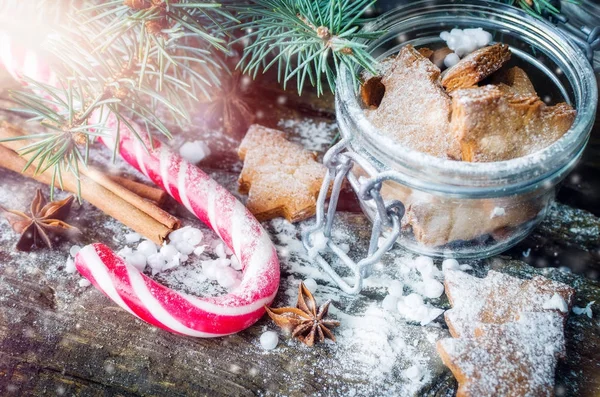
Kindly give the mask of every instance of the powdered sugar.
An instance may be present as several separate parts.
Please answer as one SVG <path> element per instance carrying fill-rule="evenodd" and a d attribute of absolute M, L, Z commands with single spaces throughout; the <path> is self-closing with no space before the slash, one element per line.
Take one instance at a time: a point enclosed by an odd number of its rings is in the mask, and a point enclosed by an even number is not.
<path fill-rule="evenodd" d="M 563 313 L 567 313 L 569 309 L 567 304 L 565 301 L 559 294 L 555 293 L 552 297 L 543 303 L 542 308 L 548 310 L 552 310 L 554 309 L 559 311 Z"/>
<path fill-rule="evenodd" d="M 458 388 L 467 395 L 551 395 L 554 388 L 554 373 L 558 357 L 564 355 L 564 343 L 563 322 L 561 316 L 554 313 L 533 313 L 523 312 L 517 321 L 501 325 L 482 325 L 478 328 L 481 335 L 475 338 L 444 339 L 440 341 L 439 348 L 444 361 L 461 380 Z"/>
<path fill-rule="evenodd" d="M 574 306 L 572 310 L 577 315 L 585 315 L 589 318 L 592 319 L 593 317 L 593 313 L 591 307 L 595 302 L 596 301 L 590 301 L 586 306 L 582 308 L 583 307 Z"/>
<path fill-rule="evenodd" d="M 210 155 L 210 148 L 202 141 L 192 141 L 190 142 L 186 142 L 180 147 L 179 152 L 182 158 L 193 164 L 195 164 L 201 161 Z"/>
<path fill-rule="evenodd" d="M 294 132 L 290 137 L 291 141 L 299 143 L 306 149 L 314 151 L 323 152 L 327 150 L 334 140 L 335 136 L 337 133 L 337 124 L 332 122 L 327 122 L 323 121 L 317 122 L 309 119 L 305 119 L 300 121 L 293 119 L 286 120 L 281 120 L 278 124 L 278 126 L 286 130 L 290 130 Z"/>
<path fill-rule="evenodd" d="M 262 346 L 265 350 L 272 350 L 276 348 L 278 343 L 279 342 L 277 333 L 276 333 L 272 331 L 267 331 L 262 334 L 260 338 L 260 342 Z"/>
<path fill-rule="evenodd" d="M 320 284 L 314 294 L 319 303 L 331 299 L 330 315 L 341 322 L 340 327 L 335 329 L 336 343 L 326 345 L 337 364 L 329 368 L 329 373 L 337 379 L 350 379 L 359 372 L 370 373 L 371 381 L 369 385 L 357 386 L 353 393 L 381 395 L 415 395 L 443 369 L 435 351 L 435 342 L 447 333 L 430 322 L 444 312 L 430 301 L 426 301 L 415 291 L 417 284 L 423 280 L 412 255 L 397 253 L 391 264 L 376 266 L 372 275 L 365 280 L 364 290 L 371 294 L 376 293 L 381 297 L 375 302 L 367 300 L 363 294 L 352 298 L 340 294 L 326 275 L 313 265 L 300 240 L 299 231 L 297 227 L 282 219 L 277 219 L 270 222 L 269 228 L 281 261 L 283 273 L 289 276 L 281 281 L 284 299 L 279 305 L 295 305 L 298 283 L 307 278 L 315 279 Z M 355 232 L 348 230 L 342 222 L 334 227 L 332 238 L 338 243 L 350 245 L 350 255 L 356 255 L 364 241 L 357 240 Z M 399 312 L 399 299 L 407 304 L 406 312 Z M 402 377 L 402 382 L 392 382 L 393 377 Z M 299 346 L 296 342 L 288 340 L 288 345 Z M 419 266 L 426 274 L 428 266 Z M 419 262 L 429 262 L 424 257 Z M 429 326 L 421 327 L 421 321 Z M 407 296 L 403 297 L 405 288 Z"/>

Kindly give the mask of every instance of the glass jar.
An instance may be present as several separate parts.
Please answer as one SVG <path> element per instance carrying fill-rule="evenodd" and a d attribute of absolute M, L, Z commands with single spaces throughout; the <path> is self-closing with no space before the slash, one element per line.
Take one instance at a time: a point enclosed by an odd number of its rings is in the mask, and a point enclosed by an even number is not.
<path fill-rule="evenodd" d="M 578 111 L 571 129 L 559 140 L 537 153 L 506 161 L 486 163 L 472 163 L 441 159 L 403 147 L 378 131 L 367 119 L 351 75 L 349 68 L 342 67 L 336 94 L 336 112 L 342 138 L 348 143 L 346 149 L 352 156 L 361 158 L 366 166 L 354 165 L 348 177 L 354 189 L 359 193 L 363 182 L 383 174 L 388 176 L 380 189 L 384 202 L 401 201 L 405 208 L 399 243 L 410 251 L 430 256 L 464 258 L 483 258 L 505 251 L 527 236 L 543 218 L 554 198 L 558 184 L 574 166 L 582 154 L 594 122 L 598 92 L 593 71 L 585 56 L 569 38 L 549 24 L 531 17 L 518 9 L 494 2 L 433 0 L 416 2 L 381 16 L 370 25 L 369 29 L 386 31 L 381 37 L 368 43 L 370 52 L 380 59 L 395 54 L 406 44 L 436 48 L 445 45 L 438 35 L 443 31 L 480 27 L 493 34 L 493 42 L 501 42 L 510 46 L 514 62 L 529 74 L 541 98 L 549 98 L 554 103 L 566 101 Z M 378 212 L 372 200 L 361 200 L 363 211 L 373 220 Z"/>

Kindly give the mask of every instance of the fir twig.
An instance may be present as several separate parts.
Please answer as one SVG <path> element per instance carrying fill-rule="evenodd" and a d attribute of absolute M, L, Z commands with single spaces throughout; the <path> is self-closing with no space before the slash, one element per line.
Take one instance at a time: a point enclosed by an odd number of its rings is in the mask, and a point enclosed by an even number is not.
<path fill-rule="evenodd" d="M 242 21 L 240 27 L 244 33 L 244 53 L 239 65 L 245 73 L 251 73 L 254 77 L 260 72 L 265 72 L 273 66 L 277 66 L 279 81 L 286 85 L 292 78 L 296 78 L 298 92 L 301 93 L 306 81 L 317 88 L 317 93 L 322 94 L 325 79 L 331 90 L 335 91 L 335 82 L 342 63 L 354 70 L 357 65 L 374 73 L 375 61 L 367 51 L 365 45 L 355 39 L 372 39 L 378 37 L 381 32 L 370 32 L 360 29 L 365 22 L 361 17 L 368 8 L 374 4 L 376 0 L 255 0 L 249 5 L 239 9 L 239 16 Z"/>
<path fill-rule="evenodd" d="M 236 20 L 216 3 L 203 1 L 169 1 L 125 0 L 101 2 L 94 0 L 83 2 L 82 11 L 73 8 L 63 27 L 50 36 L 44 46 L 56 61 L 51 65 L 60 82 L 55 88 L 28 79 L 29 90 L 12 93 L 13 98 L 22 109 L 47 128 L 49 133 L 23 138 L 36 140 L 25 149 L 32 159 L 26 166 L 37 163 L 36 172 L 43 172 L 53 167 L 53 178 L 61 182 L 62 172 L 67 171 L 79 176 L 79 167 L 86 165 L 89 145 L 97 135 L 104 133 L 106 119 L 111 113 L 120 125 L 126 126 L 137 134 L 128 120 L 136 120 L 150 132 L 156 131 L 170 138 L 170 130 L 160 119 L 161 109 L 166 109 L 178 123 L 189 122 L 189 102 L 196 102 L 200 95 L 208 96 L 208 88 L 218 85 L 222 60 L 214 55 L 214 51 L 226 51 L 226 25 Z"/>

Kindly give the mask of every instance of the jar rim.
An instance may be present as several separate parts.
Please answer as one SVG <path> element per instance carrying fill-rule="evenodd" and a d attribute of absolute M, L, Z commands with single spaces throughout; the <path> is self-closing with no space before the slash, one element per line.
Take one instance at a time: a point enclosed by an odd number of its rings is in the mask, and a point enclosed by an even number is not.
<path fill-rule="evenodd" d="M 449 2 L 442 0 L 422 0 L 388 12 L 376 19 L 368 28 L 375 30 L 383 30 L 418 17 L 454 14 L 469 20 L 485 19 L 487 23 L 497 23 L 500 28 L 507 28 L 500 23 L 508 23 L 521 34 L 538 35 L 546 45 L 545 50 L 554 52 L 554 58 L 572 87 L 577 114 L 572 126 L 561 138 L 540 151 L 507 161 L 474 163 L 444 159 L 404 147 L 381 132 L 368 120 L 355 89 L 352 72 L 344 63 L 341 69 L 336 94 L 336 108 L 339 118 L 348 117 L 360 132 L 356 133 L 353 128 L 344 128 L 344 122 L 339 123 L 343 138 L 354 138 L 360 145 L 350 143 L 355 151 L 365 151 L 376 159 L 384 159 L 407 172 L 404 176 L 407 182 L 415 187 L 423 186 L 430 190 L 451 191 L 462 187 L 475 188 L 496 188 L 514 184 L 527 185 L 544 180 L 572 165 L 574 158 L 580 155 L 586 143 L 595 119 L 598 96 L 598 89 L 593 69 L 582 52 L 572 40 L 549 23 L 532 17 L 520 9 L 495 2 L 475 0 Z M 364 42 L 372 52 L 376 48 L 379 39 Z"/>

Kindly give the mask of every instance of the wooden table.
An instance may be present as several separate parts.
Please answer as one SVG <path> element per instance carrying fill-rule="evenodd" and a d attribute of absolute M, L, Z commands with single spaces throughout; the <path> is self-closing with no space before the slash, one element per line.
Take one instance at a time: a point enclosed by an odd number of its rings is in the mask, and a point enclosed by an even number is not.
<path fill-rule="evenodd" d="M 448 335 L 442 319 L 437 326 L 423 327 L 390 315 L 382 317 L 379 304 L 386 291 L 375 283 L 357 297 L 343 296 L 301 255 L 285 255 L 298 241 L 296 228 L 279 221 L 265 223 L 281 255 L 282 285 L 275 306 L 294 303 L 298 280 L 312 276 L 320 283 L 316 298 L 336 295 L 331 315 L 342 321 L 337 344 L 324 344 L 311 349 L 284 338 L 277 349 L 266 353 L 257 341 L 265 328 L 276 329 L 266 317 L 244 332 L 220 339 L 196 339 L 178 336 L 151 327 L 126 313 L 93 288 L 79 288 L 79 276 L 66 274 L 63 269 L 71 243 L 63 243 L 54 251 L 39 251 L 35 254 L 15 252 L 15 236 L 3 219 L 0 224 L 0 386 L 1 395 L 165 396 L 270 395 L 409 395 L 450 396 L 456 391 L 456 382 L 435 353 L 435 340 Z M 557 386 L 568 395 L 600 396 L 600 218 L 600 122 L 581 163 L 566 181 L 555 206 L 544 223 L 527 239 L 503 256 L 472 263 L 476 275 L 484 275 L 490 268 L 523 277 L 539 274 L 568 283 L 577 289 L 576 305 L 583 306 L 594 299 L 594 318 L 570 315 L 567 325 L 568 357 L 557 370 Z M 246 101 L 258 113 L 256 122 L 275 127 L 284 119 L 289 127 L 309 121 L 330 126 L 334 119 L 331 94 L 319 99 L 309 92 L 300 98 L 263 81 L 255 84 Z M 240 137 L 211 134 L 200 113 L 195 119 L 194 126 L 177 133 L 177 140 L 208 139 L 213 155 L 200 165 L 233 191 L 240 166 L 234 152 Z M 75 221 L 86 233 L 82 243 L 103 241 L 116 248 L 123 244 L 111 238 L 123 235 L 123 228 L 86 203 L 74 210 Z M 0 171 L 0 205 L 24 208 L 38 184 L 13 173 Z M 346 201 L 339 228 L 354 247 L 363 248 L 371 227 L 350 199 Z M 385 259 L 377 277 L 387 279 L 398 274 L 394 262 L 408 255 L 397 246 Z M 426 376 L 417 382 L 406 378 L 406 369 L 421 362 L 426 369 Z M 180 208 L 176 212 L 189 223 L 194 223 L 193 217 Z M 287 128 L 294 140 L 303 140 L 297 128 Z M 443 298 L 434 302 L 436 306 L 448 308 L 448 302 Z M 557 270 L 557 266 L 568 266 L 574 273 Z M 2 112 L 0 119 L 12 116 Z M 329 127 L 332 139 L 336 129 Z M 388 349 L 398 349 L 394 356 Z"/>

